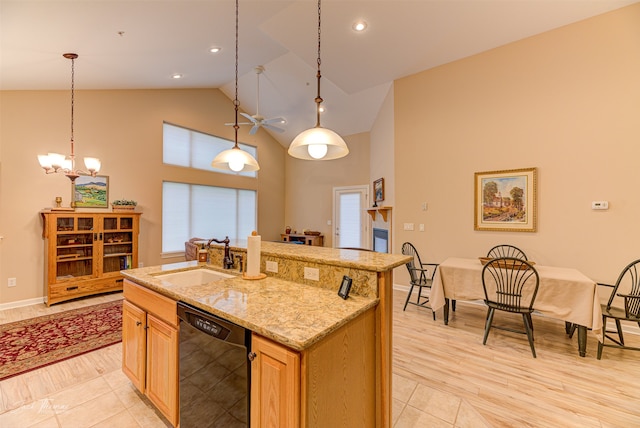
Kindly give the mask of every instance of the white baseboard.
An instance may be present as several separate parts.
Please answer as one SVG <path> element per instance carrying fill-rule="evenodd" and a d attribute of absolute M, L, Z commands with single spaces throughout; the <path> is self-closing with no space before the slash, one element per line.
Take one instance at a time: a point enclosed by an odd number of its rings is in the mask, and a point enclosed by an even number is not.
<path fill-rule="evenodd" d="M 38 304 L 45 303 L 45 297 L 39 297 L 41 298 L 36 298 L 19 301 L 1 304 L 0 305 L 0 310 L 3 310 L 16 308 L 34 305 Z"/>

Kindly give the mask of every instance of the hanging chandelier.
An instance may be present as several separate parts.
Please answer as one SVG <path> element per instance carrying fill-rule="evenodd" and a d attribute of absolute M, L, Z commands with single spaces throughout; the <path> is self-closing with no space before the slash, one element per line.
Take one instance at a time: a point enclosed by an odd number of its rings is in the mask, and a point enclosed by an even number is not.
<path fill-rule="evenodd" d="M 235 97 L 234 102 L 235 118 L 235 122 L 233 127 L 235 132 L 234 147 L 220 152 L 213 160 L 211 164 L 213 168 L 224 170 L 229 170 L 236 172 L 247 171 L 247 172 L 259 170 L 259 165 L 255 158 L 249 153 L 239 148 L 238 143 L 238 132 L 239 128 L 238 119 L 239 102 L 238 97 L 238 56 L 239 0 L 236 0 L 235 52 Z"/>
<path fill-rule="evenodd" d="M 41 166 L 45 171 L 46 174 L 60 173 L 64 174 L 74 183 L 77 178 L 82 175 L 91 176 L 95 177 L 99 171 L 101 166 L 101 161 L 97 158 L 89 157 L 85 157 L 84 161 L 87 171 L 76 169 L 75 161 L 74 134 L 74 62 L 79 56 L 74 53 L 64 53 L 63 57 L 71 60 L 71 139 L 70 137 L 71 150 L 70 154 L 67 158 L 64 154 L 50 153 L 46 155 L 38 155 L 38 160 Z"/>
<path fill-rule="evenodd" d="M 321 0 L 318 0 L 318 41 L 317 50 L 318 54 L 317 59 L 317 95 L 315 99 L 316 107 L 316 123 L 315 127 L 306 130 L 297 135 L 291 144 L 288 150 L 289 155 L 296 158 L 308 160 L 329 160 L 341 158 L 348 154 L 349 150 L 344 140 L 335 132 L 329 129 L 321 127 L 320 123 L 321 107 L 322 100 L 320 89 L 321 72 L 320 68 L 321 64 Z"/>

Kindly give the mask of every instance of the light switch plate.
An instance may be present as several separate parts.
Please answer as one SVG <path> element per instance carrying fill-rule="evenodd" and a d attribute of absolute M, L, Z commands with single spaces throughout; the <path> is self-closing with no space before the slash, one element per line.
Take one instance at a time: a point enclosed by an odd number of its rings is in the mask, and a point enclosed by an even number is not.
<path fill-rule="evenodd" d="M 278 271 L 278 263 L 274 261 L 266 261 L 266 271 L 268 272 L 277 273 Z"/>
<path fill-rule="evenodd" d="M 319 281 L 319 269 L 317 268 L 304 267 L 304 278 L 310 280 Z"/>
<path fill-rule="evenodd" d="M 409 231 L 413 231 L 414 229 L 414 224 L 412 223 L 404 223 L 404 230 Z"/>
<path fill-rule="evenodd" d="M 593 201 L 591 206 L 593 210 L 607 210 L 608 208 L 608 201 Z"/>

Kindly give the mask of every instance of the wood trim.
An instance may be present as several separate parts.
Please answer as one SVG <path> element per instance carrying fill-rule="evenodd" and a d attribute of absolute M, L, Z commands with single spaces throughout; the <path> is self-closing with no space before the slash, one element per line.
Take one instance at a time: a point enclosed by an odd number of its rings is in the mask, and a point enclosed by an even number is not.
<path fill-rule="evenodd" d="M 177 306 L 176 301 L 144 287 L 136 284 L 129 280 L 124 279 L 124 298 L 128 300 L 146 311 L 156 316 L 174 327 L 178 327 Z"/>
<path fill-rule="evenodd" d="M 392 369 L 393 357 L 392 352 L 393 318 L 392 314 L 393 304 L 393 275 L 392 271 L 378 272 L 378 296 L 380 301 L 376 309 L 376 337 L 380 337 L 377 343 L 376 358 L 376 377 L 377 381 L 376 398 L 377 406 L 376 427 L 386 428 L 391 427 L 392 391 Z"/>

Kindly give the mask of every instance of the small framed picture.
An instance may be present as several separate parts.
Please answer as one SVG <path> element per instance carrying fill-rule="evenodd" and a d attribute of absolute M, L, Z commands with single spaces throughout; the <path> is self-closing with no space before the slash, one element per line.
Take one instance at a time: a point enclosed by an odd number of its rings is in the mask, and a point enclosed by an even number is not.
<path fill-rule="evenodd" d="M 373 182 L 374 196 L 374 200 L 376 203 L 384 200 L 384 178 L 379 178 L 381 179 L 378 179 Z"/>
<path fill-rule="evenodd" d="M 94 177 L 88 176 L 79 176 L 72 186 L 72 201 L 75 201 L 75 206 L 79 208 L 108 208 L 108 191 L 109 183 L 108 176 L 98 176 Z"/>
<path fill-rule="evenodd" d="M 351 278 L 345 275 L 346 276 L 343 276 L 342 282 L 338 291 L 338 295 L 342 298 L 346 300 L 348 297 L 350 290 L 352 282 Z"/>

